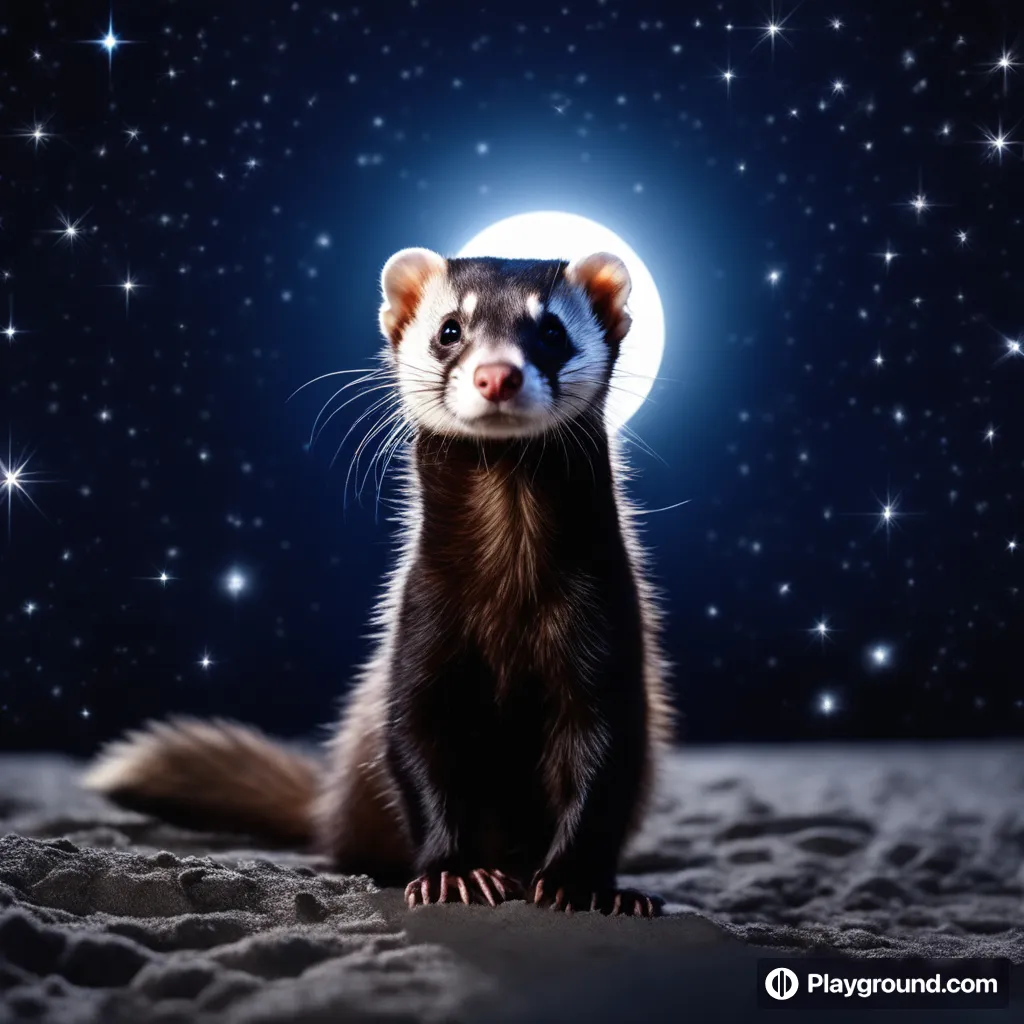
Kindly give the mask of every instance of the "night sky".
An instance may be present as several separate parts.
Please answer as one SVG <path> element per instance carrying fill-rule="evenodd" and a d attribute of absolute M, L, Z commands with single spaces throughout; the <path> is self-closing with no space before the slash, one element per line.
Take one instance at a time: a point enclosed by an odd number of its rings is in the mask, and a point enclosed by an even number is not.
<path fill-rule="evenodd" d="M 645 261 L 660 289 L 668 330 L 661 378 L 630 425 L 658 457 L 632 444 L 633 497 L 653 511 L 644 521 L 666 603 L 683 738 L 692 741 L 1024 735 L 1023 601 L 1024 365 L 1024 23 L 1017 5 L 975 2 L 634 3 L 573 0 L 538 5 L 413 2 L 227 4 L 62 2 L 12 4 L 0 29 L 0 493 L 0 748 L 88 751 L 125 728 L 170 712 L 229 715 L 290 736 L 330 721 L 354 667 L 368 652 L 366 619 L 390 561 L 392 479 L 345 480 L 358 443 L 374 422 L 369 394 L 340 410 L 311 448 L 309 432 L 337 377 L 295 389 L 326 372 L 371 366 L 378 349 L 379 268 L 395 249 L 420 244 L 451 254 L 486 225 L 515 213 L 547 208 L 585 215 L 616 231 Z"/>

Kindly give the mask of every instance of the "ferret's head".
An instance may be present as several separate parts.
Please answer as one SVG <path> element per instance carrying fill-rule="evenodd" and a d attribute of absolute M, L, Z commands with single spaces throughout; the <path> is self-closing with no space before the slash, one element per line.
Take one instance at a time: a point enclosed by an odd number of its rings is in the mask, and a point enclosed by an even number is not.
<path fill-rule="evenodd" d="M 418 426 L 428 431 L 483 438 L 539 436 L 588 412 L 603 413 L 611 371 L 631 322 L 626 305 L 632 283 L 623 261 L 604 251 L 574 261 L 483 258 L 446 258 L 428 249 L 410 248 L 395 253 L 383 267 L 380 327 L 389 343 L 406 412 Z"/>

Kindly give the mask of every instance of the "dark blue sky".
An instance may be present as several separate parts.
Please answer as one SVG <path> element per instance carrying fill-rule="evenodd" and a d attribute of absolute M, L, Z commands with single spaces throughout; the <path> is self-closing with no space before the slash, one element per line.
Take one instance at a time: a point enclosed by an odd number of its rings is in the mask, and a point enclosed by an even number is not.
<path fill-rule="evenodd" d="M 394 249 L 423 244 L 451 254 L 486 224 L 520 211 L 564 208 L 617 231 L 645 260 L 660 288 L 668 326 L 663 378 L 632 425 L 661 460 L 634 448 L 634 496 L 652 510 L 688 499 L 683 507 L 648 517 L 648 539 L 666 599 L 684 737 L 693 741 L 1024 733 L 1021 571 L 1022 376 L 1021 215 L 1024 90 L 1020 19 L 1009 4 L 804 3 L 800 5 L 567 3 L 522 7 L 420 3 L 225 5 L 155 2 L 113 7 L 114 51 L 99 46 L 112 12 L 100 3 L 41 3 L 0 25 L 0 326 L 0 425 L 7 470 L 23 466 L 0 549 L 0 746 L 87 749 L 125 727 L 167 711 L 225 714 L 293 734 L 327 720 L 365 646 L 366 618 L 389 560 L 389 529 L 368 488 L 361 505 L 343 487 L 359 429 L 329 464 L 368 398 L 338 413 L 311 453 L 304 446 L 331 381 L 288 395 L 313 376 L 369 364 L 377 350 L 378 270 Z M 224 581 L 237 569 L 246 585 L 232 596 Z"/>

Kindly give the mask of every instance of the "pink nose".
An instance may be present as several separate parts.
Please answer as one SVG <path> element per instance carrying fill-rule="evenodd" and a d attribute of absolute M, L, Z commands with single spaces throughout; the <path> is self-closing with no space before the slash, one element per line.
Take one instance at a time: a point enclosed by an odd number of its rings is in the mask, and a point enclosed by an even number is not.
<path fill-rule="evenodd" d="M 522 372 L 515 366 L 505 363 L 495 363 L 479 366 L 474 373 L 474 382 L 477 388 L 484 398 L 493 402 L 502 402 L 510 399 L 521 389 L 523 381 Z"/>

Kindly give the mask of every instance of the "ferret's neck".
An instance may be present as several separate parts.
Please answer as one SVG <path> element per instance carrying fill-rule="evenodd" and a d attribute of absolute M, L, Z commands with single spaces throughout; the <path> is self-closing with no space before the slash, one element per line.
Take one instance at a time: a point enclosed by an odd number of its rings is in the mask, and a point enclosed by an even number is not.
<path fill-rule="evenodd" d="M 420 433 L 415 443 L 415 466 L 422 508 L 421 536 L 424 552 L 442 552 L 444 558 L 473 558 L 473 552 L 500 543 L 517 547 L 525 545 L 540 551 L 554 547 L 562 557 L 589 550 L 596 544 L 606 545 L 618 531 L 612 460 L 603 422 L 596 417 L 589 421 L 579 420 L 557 434 L 525 439 L 483 440 Z"/>

